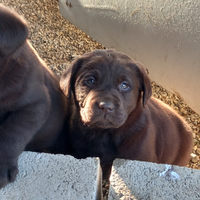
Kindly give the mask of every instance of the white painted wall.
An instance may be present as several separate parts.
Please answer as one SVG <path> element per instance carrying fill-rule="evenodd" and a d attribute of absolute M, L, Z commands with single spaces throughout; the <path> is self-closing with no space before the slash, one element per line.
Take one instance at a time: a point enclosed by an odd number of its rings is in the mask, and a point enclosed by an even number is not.
<path fill-rule="evenodd" d="M 194 0 L 186 0 L 182 1 L 178 0 L 111 0 L 72 0 L 68 1 L 64 0 L 60 0 L 60 11 L 63 16 L 73 24 L 90 36 L 108 48 L 114 48 L 127 54 L 136 60 L 142 62 L 149 71 L 150 78 L 170 91 L 174 90 L 180 94 L 191 108 L 200 114 L 200 37 L 200 1 Z M 71 3 L 72 7 L 66 5 L 66 2 Z"/>

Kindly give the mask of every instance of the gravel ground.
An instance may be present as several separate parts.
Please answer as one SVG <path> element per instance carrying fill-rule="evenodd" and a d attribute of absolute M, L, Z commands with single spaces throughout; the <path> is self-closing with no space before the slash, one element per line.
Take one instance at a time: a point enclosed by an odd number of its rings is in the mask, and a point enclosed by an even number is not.
<path fill-rule="evenodd" d="M 54 71 L 57 75 L 61 75 L 66 66 L 72 61 L 75 56 L 84 54 L 85 53 L 97 49 L 106 48 L 98 43 L 62 17 L 59 12 L 59 8 L 58 1 L 54 0 L 0 0 L 0 3 L 11 7 L 19 13 L 25 17 L 28 22 L 30 31 L 29 38 L 32 44 L 44 61 L 46 62 L 50 69 Z M 168 104 L 176 110 L 185 118 L 192 128 L 193 132 L 194 142 L 194 147 L 193 152 L 191 156 L 191 160 L 187 166 L 191 168 L 200 169 L 200 119 L 199 115 L 189 108 L 184 102 L 180 95 L 169 92 L 152 81 L 153 95 Z"/>

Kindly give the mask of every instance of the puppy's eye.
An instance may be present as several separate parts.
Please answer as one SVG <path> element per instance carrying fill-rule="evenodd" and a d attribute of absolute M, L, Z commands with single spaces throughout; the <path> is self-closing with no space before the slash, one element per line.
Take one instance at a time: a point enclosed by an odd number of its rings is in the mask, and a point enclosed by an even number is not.
<path fill-rule="evenodd" d="M 95 81 L 96 81 L 94 77 L 90 77 L 86 79 L 85 82 L 87 85 L 94 85 Z"/>
<path fill-rule="evenodd" d="M 122 91 L 129 91 L 130 89 L 130 88 L 129 84 L 125 81 L 124 80 L 121 84 L 120 82 L 119 89 Z"/>

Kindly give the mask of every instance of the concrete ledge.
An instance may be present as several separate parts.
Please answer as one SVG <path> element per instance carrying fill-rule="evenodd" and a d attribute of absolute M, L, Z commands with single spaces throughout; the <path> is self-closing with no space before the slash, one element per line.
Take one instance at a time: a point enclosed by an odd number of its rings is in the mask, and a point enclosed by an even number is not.
<path fill-rule="evenodd" d="M 109 193 L 108 200 L 159 200 L 180 200 L 185 200 L 183 199 L 191 200 L 195 200 L 200 199 L 200 170 L 190 169 L 185 167 L 181 167 L 168 165 L 134 161 L 116 159 L 114 162 L 110 179 L 110 189 Z"/>
<path fill-rule="evenodd" d="M 70 156 L 59 155 L 45 154 L 43 153 L 23 152 L 19 158 L 18 165 L 19 163 L 19 173 L 15 182 L 9 184 L 0 190 L 0 199 L 3 200 L 57 200 L 92 200 L 101 199 L 101 171 L 99 163 L 99 159 L 95 158 L 90 158 L 78 160 Z"/>

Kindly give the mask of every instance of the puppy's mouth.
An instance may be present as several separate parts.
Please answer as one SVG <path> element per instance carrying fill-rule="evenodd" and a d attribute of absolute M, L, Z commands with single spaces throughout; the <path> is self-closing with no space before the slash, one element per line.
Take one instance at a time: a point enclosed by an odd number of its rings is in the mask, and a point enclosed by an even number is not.
<path fill-rule="evenodd" d="M 93 117 L 89 118 L 87 114 L 86 115 L 82 113 L 83 114 L 82 116 L 82 120 L 83 124 L 87 126 L 93 128 L 91 127 L 95 127 L 103 129 L 114 129 L 118 128 L 122 125 L 119 121 L 119 120 L 116 121 L 111 118 L 107 115 L 106 114 L 102 115 L 100 115 Z"/>
<path fill-rule="evenodd" d="M 118 128 L 119 128 L 119 125 L 117 125 L 105 119 L 104 120 L 98 121 L 95 123 L 93 124 L 97 127 L 103 129 Z"/>
<path fill-rule="evenodd" d="M 86 125 L 90 127 L 95 127 L 103 129 L 120 128 L 119 127 L 119 125 L 117 125 L 107 120 L 100 120 L 102 121 L 93 122 L 95 123 L 87 122 L 88 123 L 83 122 L 85 126 Z"/>

